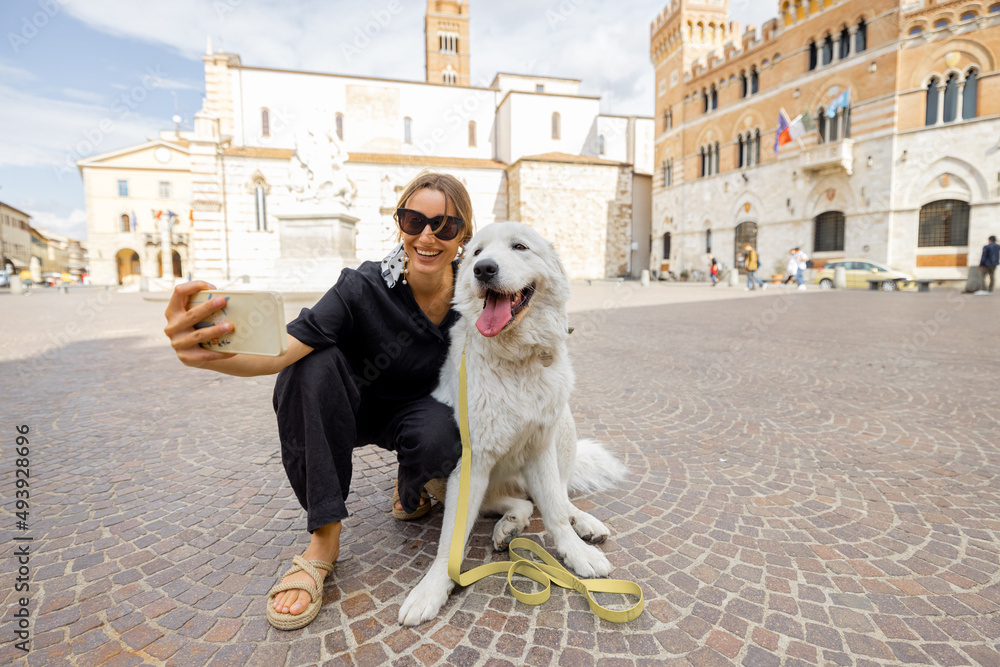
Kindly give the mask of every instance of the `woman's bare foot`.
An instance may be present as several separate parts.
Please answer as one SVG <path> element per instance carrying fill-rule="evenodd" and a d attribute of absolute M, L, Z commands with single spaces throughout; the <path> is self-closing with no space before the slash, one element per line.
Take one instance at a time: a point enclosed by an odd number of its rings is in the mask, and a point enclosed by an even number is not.
<path fill-rule="evenodd" d="M 341 522 L 335 522 L 316 529 L 311 535 L 310 543 L 303 556 L 307 560 L 320 560 L 334 563 L 339 555 L 340 537 L 342 526 Z M 308 606 L 311 600 L 309 592 L 305 590 L 288 590 L 277 594 L 273 600 L 273 607 L 277 612 L 295 615 L 301 614 Z M 281 582 L 303 582 L 314 583 L 312 576 L 304 570 L 283 578 Z M 321 568 L 319 572 L 325 576 L 325 572 Z"/>

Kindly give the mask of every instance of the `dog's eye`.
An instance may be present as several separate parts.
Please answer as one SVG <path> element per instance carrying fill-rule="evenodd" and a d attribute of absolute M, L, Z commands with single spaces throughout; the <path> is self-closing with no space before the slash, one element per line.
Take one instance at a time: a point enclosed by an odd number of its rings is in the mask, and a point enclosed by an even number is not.
<path fill-rule="evenodd" d="M 478 248 L 474 251 L 473 256 L 478 256 L 482 251 L 482 247 Z"/>
<path fill-rule="evenodd" d="M 518 243 L 513 246 L 513 249 L 521 251 L 528 250 L 528 247 L 521 243 Z"/>

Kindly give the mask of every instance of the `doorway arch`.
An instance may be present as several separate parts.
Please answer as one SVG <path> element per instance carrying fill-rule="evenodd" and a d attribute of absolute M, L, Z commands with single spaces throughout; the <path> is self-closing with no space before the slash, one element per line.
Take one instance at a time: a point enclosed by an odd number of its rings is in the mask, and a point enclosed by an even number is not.
<path fill-rule="evenodd" d="M 139 281 L 141 273 L 141 264 L 139 256 L 137 252 L 128 248 L 120 249 L 116 254 L 116 260 L 118 275 L 118 283 L 121 285 L 128 285 Z"/>
<path fill-rule="evenodd" d="M 173 277 L 178 278 L 183 277 L 181 256 L 178 251 L 174 250 L 172 252 L 172 269 Z M 162 251 L 157 253 L 158 277 L 162 278 L 164 274 L 162 256 Z"/>

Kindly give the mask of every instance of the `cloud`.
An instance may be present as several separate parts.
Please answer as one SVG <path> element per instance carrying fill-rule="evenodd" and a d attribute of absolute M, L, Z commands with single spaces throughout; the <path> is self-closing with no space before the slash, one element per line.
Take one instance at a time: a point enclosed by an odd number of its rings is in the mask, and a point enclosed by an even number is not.
<path fill-rule="evenodd" d="M 0 79 L 9 82 L 24 82 L 36 80 L 36 76 L 32 73 L 19 67 L 0 61 Z"/>
<path fill-rule="evenodd" d="M 95 104 L 99 104 L 105 101 L 105 97 L 92 91 L 88 91 L 71 88 L 64 88 L 60 91 L 65 97 Z"/>
<path fill-rule="evenodd" d="M 32 216 L 31 225 L 37 228 L 43 228 L 55 233 L 63 235 L 76 240 L 86 240 L 87 234 L 86 211 L 80 208 L 75 208 L 66 216 L 62 216 L 52 211 L 26 207 L 26 212 Z"/>
<path fill-rule="evenodd" d="M 101 105 L 45 98 L 0 85 L 0 99 L 4 100 L 4 123 L 0 125 L 0 167 L 50 167 L 61 179 L 68 175 L 76 178 L 76 160 L 141 142 L 146 136 L 154 136 L 162 124 L 161 120 L 144 116 L 138 103 L 132 100 L 138 107 L 133 111 L 119 99 L 109 105 Z"/>

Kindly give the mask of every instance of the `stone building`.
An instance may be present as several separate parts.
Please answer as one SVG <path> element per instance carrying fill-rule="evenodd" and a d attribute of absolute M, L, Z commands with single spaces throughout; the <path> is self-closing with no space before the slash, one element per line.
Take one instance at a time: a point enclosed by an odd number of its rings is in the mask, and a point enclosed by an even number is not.
<path fill-rule="evenodd" d="M 800 246 L 820 265 L 835 258 L 872 259 L 929 279 L 963 279 L 989 235 L 999 233 L 997 179 L 1000 175 L 1000 84 L 996 63 L 1000 39 L 1000 3 L 965 0 L 791 0 L 778 3 L 778 16 L 757 29 L 729 21 L 728 0 L 705 3 L 673 0 L 651 24 L 651 55 L 656 77 L 655 175 L 653 181 L 653 265 L 673 270 L 706 269 L 710 253 L 726 266 L 740 265 L 739 250 L 746 241 L 758 247 L 764 274 L 782 267 L 792 246 Z M 800 139 L 774 149 L 781 110 L 792 121 L 802 113 L 815 121 Z"/>
<path fill-rule="evenodd" d="M 170 225 L 168 276 L 181 277 L 190 273 L 190 238 L 192 229 L 191 178 L 187 139 L 177 131 L 164 131 L 158 139 L 128 148 L 83 159 L 77 163 L 83 178 L 87 216 L 89 258 L 92 283 L 107 285 L 138 285 L 142 278 L 155 279 L 163 276 L 163 228 Z"/>
<path fill-rule="evenodd" d="M 31 216 L 0 201 L 0 246 L 2 246 L 2 264 L 0 268 L 8 270 L 19 271 L 30 268 L 32 253 Z"/>
<path fill-rule="evenodd" d="M 443 170 L 459 178 L 471 193 L 478 226 L 509 218 L 537 226 L 555 239 L 573 278 L 601 278 L 634 272 L 648 264 L 648 243 L 636 249 L 631 238 L 649 238 L 649 194 L 653 165 L 653 119 L 601 114 L 598 97 L 580 95 L 580 80 L 500 73 L 487 85 L 462 84 L 468 73 L 468 2 L 429 1 L 425 25 L 429 49 L 425 82 L 256 67 L 243 64 L 237 54 L 207 52 L 204 56 L 206 94 L 192 131 L 161 133 L 159 140 L 79 162 L 85 180 L 94 282 L 123 283 L 141 273 L 153 284 L 158 273 L 156 256 L 167 237 L 145 236 L 147 210 L 171 208 L 181 215 L 169 243 L 180 255 L 180 273 L 224 284 L 245 276 L 252 286 L 297 291 L 326 290 L 345 266 L 383 257 L 396 241 L 394 213 L 402 187 L 423 169 Z M 156 199 L 158 182 L 172 182 L 170 201 Z M 126 230 L 122 221 L 136 209 L 137 227 Z M 451 66 L 456 75 L 442 80 L 439 69 Z M 129 180 L 127 197 L 116 187 L 119 180 Z M 170 160 L 156 165 L 158 151 Z"/>

